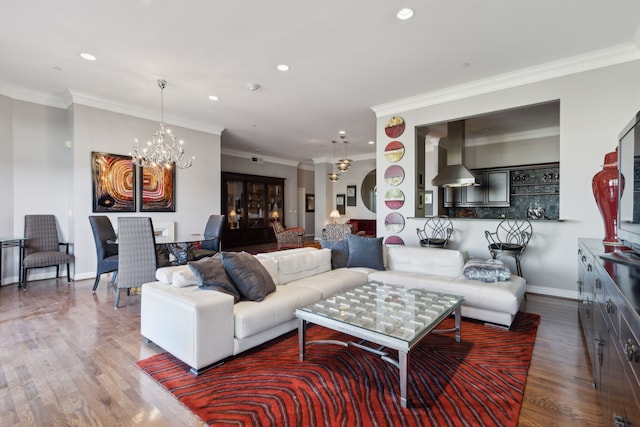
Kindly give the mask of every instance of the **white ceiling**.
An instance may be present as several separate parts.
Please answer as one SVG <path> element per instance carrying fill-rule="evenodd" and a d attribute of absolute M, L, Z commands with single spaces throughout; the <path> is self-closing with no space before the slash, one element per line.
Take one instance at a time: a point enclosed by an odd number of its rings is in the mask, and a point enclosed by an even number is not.
<path fill-rule="evenodd" d="M 304 163 L 330 155 L 331 140 L 338 139 L 338 130 L 347 130 L 350 158 L 376 151 L 367 142 L 376 138 L 375 115 L 373 109 L 411 96 L 441 93 L 444 88 L 464 88 L 467 83 L 508 75 L 545 64 L 567 64 L 567 70 L 575 70 L 576 56 L 585 65 L 590 57 L 614 63 L 638 57 L 640 6 L 639 0 L 457 0 L 453 1 L 409 0 L 398 2 L 375 0 L 273 0 L 269 1 L 227 0 L 0 0 L 0 93 L 18 99 L 64 107 L 75 102 L 160 120 L 160 92 L 156 80 L 162 77 L 168 81 L 164 96 L 165 122 L 214 132 L 222 128 L 222 148 Z M 394 15 L 401 6 L 413 7 L 416 16 L 408 21 L 398 21 Z M 91 63 L 80 58 L 81 51 L 94 54 L 98 60 Z M 291 66 L 285 74 L 275 69 L 281 63 Z M 262 87 L 253 92 L 246 89 L 250 82 Z M 216 103 L 207 99 L 212 93 L 220 98 Z"/>

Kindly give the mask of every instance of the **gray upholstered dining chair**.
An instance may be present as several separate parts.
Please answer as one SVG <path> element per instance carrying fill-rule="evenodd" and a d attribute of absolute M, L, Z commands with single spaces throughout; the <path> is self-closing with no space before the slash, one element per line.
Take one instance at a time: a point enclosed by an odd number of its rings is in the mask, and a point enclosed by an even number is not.
<path fill-rule="evenodd" d="M 206 240 L 201 243 L 201 247 L 193 250 L 193 256 L 196 261 L 207 256 L 213 256 L 221 250 L 222 238 L 226 223 L 226 215 L 215 215 L 210 215 L 210 216 L 207 222 L 204 233 L 204 237 Z"/>
<path fill-rule="evenodd" d="M 96 247 L 97 262 L 96 275 L 93 290 L 95 292 L 98 286 L 102 274 L 113 272 L 110 284 L 114 284 L 117 276 L 118 264 L 118 245 L 116 242 L 117 238 L 110 219 L 104 215 L 89 216 L 89 221 L 91 226 Z"/>
<path fill-rule="evenodd" d="M 118 244 L 119 248 L 118 274 L 114 307 L 118 309 L 121 289 L 127 289 L 127 294 L 131 293 L 129 289 L 140 287 L 144 283 L 156 281 L 155 276 L 157 265 L 155 238 L 151 217 L 118 217 Z"/>
<path fill-rule="evenodd" d="M 59 266 L 66 263 L 67 269 L 67 281 L 71 281 L 70 270 L 70 265 L 74 260 L 74 256 L 69 253 L 69 244 L 60 242 L 58 234 L 56 219 L 54 215 L 48 215 L 25 215 L 25 223 L 24 234 L 25 240 L 24 257 L 22 263 L 22 281 L 18 287 L 26 290 L 27 274 L 29 270 L 35 268 L 56 267 L 56 278 L 59 277 Z M 60 249 L 61 245 L 66 247 L 64 253 Z"/>

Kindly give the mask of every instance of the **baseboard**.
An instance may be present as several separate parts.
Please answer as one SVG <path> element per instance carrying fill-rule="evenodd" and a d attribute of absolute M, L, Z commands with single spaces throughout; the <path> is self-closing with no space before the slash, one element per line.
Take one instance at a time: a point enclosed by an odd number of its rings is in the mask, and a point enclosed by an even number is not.
<path fill-rule="evenodd" d="M 526 292 L 529 293 L 544 295 L 569 299 L 578 300 L 580 299 L 577 291 L 573 291 L 562 289 L 531 285 L 526 285 Z"/>

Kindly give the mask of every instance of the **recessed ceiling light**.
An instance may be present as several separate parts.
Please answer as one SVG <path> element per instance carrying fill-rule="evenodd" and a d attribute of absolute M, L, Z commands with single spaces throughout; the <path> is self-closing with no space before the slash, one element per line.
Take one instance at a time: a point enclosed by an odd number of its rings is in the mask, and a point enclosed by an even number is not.
<path fill-rule="evenodd" d="M 375 141 L 371 140 L 373 141 L 369 141 L 368 144 L 370 145 L 374 145 L 375 143 Z"/>
<path fill-rule="evenodd" d="M 346 133 L 346 131 L 342 130 L 340 130 L 339 133 L 341 135 L 345 135 Z"/>
<path fill-rule="evenodd" d="M 286 72 L 284 71 L 289 71 L 290 67 L 288 65 L 284 64 L 280 64 L 276 66 L 279 71 L 281 71 Z"/>
<path fill-rule="evenodd" d="M 251 91 L 257 91 L 260 87 L 260 85 L 256 83 L 249 83 L 248 85 L 247 83 L 247 88 Z"/>
<path fill-rule="evenodd" d="M 84 59 L 90 61 L 94 61 L 97 59 L 96 56 L 93 55 L 89 53 L 81 53 L 80 56 Z"/>
<path fill-rule="evenodd" d="M 414 13 L 414 10 L 409 8 L 403 8 L 398 11 L 396 15 L 399 20 L 407 20 L 413 17 Z"/>
<path fill-rule="evenodd" d="M 208 98 L 213 101 L 218 101 L 219 99 L 218 97 L 214 95 L 210 95 Z"/>

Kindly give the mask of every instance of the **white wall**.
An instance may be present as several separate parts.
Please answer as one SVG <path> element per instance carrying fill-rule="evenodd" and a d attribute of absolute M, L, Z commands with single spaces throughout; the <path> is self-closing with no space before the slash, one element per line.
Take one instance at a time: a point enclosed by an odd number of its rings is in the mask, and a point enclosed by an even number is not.
<path fill-rule="evenodd" d="M 530 84 L 421 108 L 380 116 L 377 121 L 377 149 L 378 169 L 383 170 L 389 165 L 384 156 L 384 148 L 391 139 L 384 134 L 384 125 L 393 114 L 403 117 L 407 125 L 404 133 L 400 138 L 407 150 L 404 158 L 398 163 L 404 167 L 407 174 L 401 188 L 407 196 L 413 194 L 412 184 L 416 181 L 412 169 L 415 154 L 413 150 L 416 126 L 559 99 L 560 103 L 560 216 L 564 222 L 534 222 L 534 238 L 522 259 L 523 269 L 529 290 L 570 297 L 576 297 L 577 263 L 577 238 L 582 237 L 604 238 L 604 227 L 591 190 L 591 177 L 601 169 L 604 155 L 616 148 L 618 133 L 640 108 L 640 87 L 637 83 L 640 72 L 640 60 Z M 496 228 L 497 220 L 473 220 L 455 219 L 454 247 L 468 251 L 471 256 L 489 258 L 483 230 Z M 388 235 L 381 220 L 391 211 L 384 204 L 383 196 L 388 186 L 378 173 L 378 236 Z M 407 245 L 418 246 L 415 230 L 421 220 L 409 220 L 400 235 Z M 406 217 L 414 216 L 415 200 L 410 197 L 399 211 Z M 512 259 L 503 259 L 512 266 Z"/>

